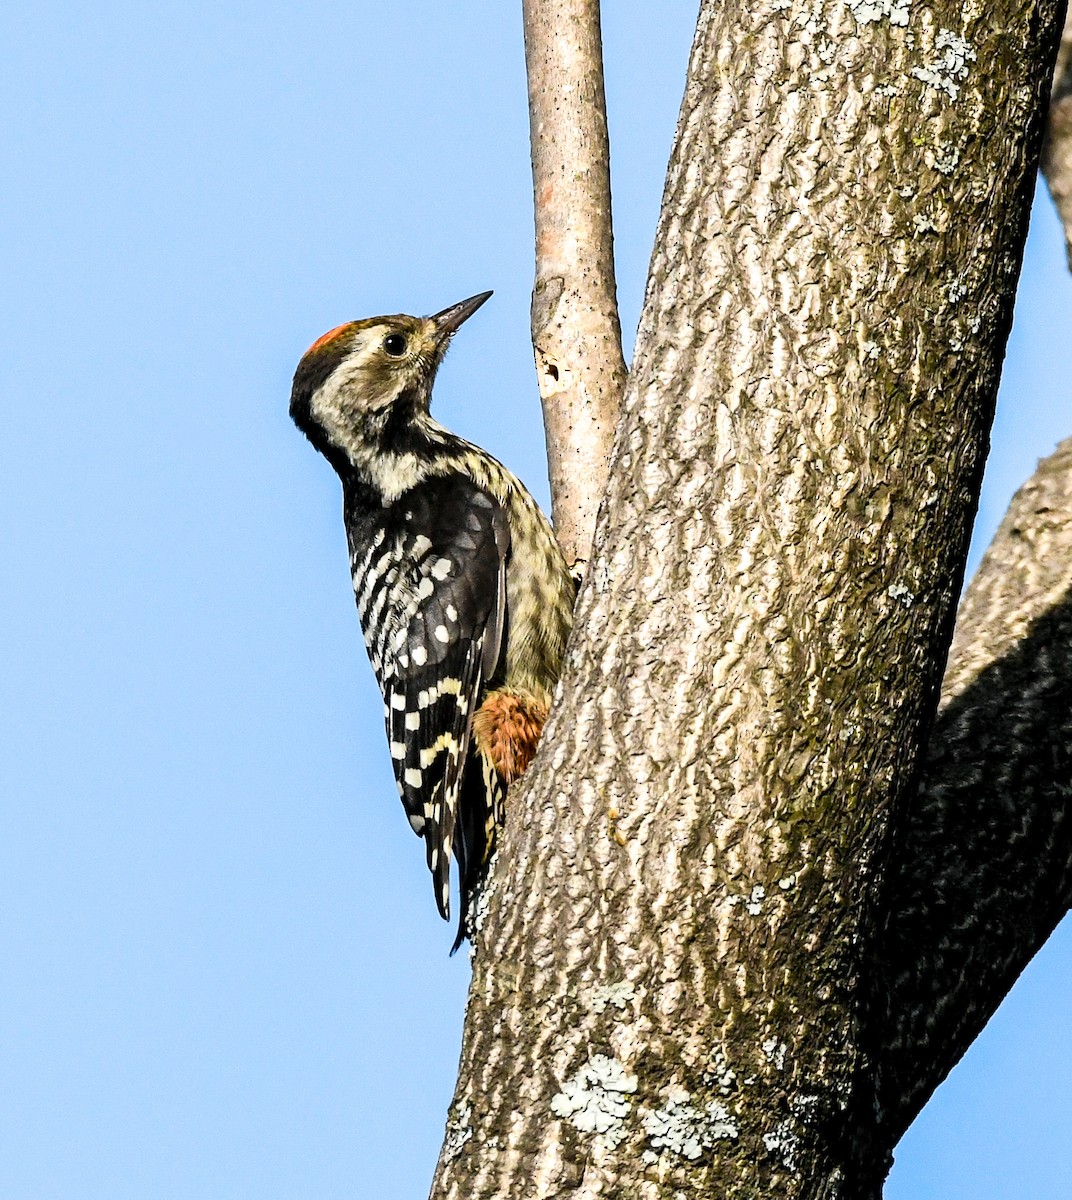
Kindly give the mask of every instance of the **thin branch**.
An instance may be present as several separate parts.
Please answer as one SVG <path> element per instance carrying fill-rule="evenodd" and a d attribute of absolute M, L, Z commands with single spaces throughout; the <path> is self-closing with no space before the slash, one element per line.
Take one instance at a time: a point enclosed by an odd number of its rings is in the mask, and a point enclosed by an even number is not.
<path fill-rule="evenodd" d="M 536 277 L 532 302 L 532 335 L 546 430 L 554 525 L 567 559 L 579 572 L 589 556 L 597 510 L 605 487 L 612 442 L 626 376 L 616 298 L 613 256 L 609 158 L 598 0 L 525 0 L 523 8 L 528 79 L 536 234 Z"/>

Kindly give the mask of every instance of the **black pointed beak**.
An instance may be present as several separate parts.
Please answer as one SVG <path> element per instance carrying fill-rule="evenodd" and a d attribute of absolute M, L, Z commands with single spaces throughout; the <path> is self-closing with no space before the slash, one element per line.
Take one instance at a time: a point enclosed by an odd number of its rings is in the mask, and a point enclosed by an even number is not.
<path fill-rule="evenodd" d="M 455 304 L 431 316 L 431 320 L 435 322 L 441 337 L 449 337 L 492 296 L 493 291 L 486 291 Z"/>

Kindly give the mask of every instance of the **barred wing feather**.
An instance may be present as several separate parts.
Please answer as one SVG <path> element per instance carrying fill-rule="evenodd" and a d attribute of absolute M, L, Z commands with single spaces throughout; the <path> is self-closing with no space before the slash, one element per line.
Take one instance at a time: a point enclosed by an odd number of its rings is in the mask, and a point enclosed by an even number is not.
<path fill-rule="evenodd" d="M 455 838 L 461 780 L 469 748 L 471 717 L 480 703 L 482 688 L 499 663 L 505 617 L 505 563 L 510 541 L 506 515 L 499 503 L 465 476 L 451 475 L 427 481 L 383 511 L 375 533 L 364 545 L 351 547 L 357 603 L 370 658 L 384 697 L 389 748 L 400 795 L 413 829 L 425 839 L 428 865 L 434 879 L 437 905 L 443 917 L 448 918 L 450 857 Z"/>

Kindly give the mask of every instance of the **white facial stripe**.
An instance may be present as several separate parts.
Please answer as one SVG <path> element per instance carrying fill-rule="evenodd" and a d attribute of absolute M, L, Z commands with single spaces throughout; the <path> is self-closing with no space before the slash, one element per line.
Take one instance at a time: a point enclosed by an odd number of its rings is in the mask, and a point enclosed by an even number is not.
<path fill-rule="evenodd" d="M 416 385 L 429 387 L 437 356 L 435 326 L 427 321 L 418 330 L 403 329 L 415 351 L 400 358 L 393 368 L 383 349 L 383 339 L 397 329 L 389 323 L 378 323 L 355 333 L 349 353 L 311 397 L 310 412 L 313 419 L 390 503 L 423 479 L 427 465 L 410 454 L 388 454 L 379 445 L 375 430 L 384 412 L 406 388 Z M 433 437 L 440 426 L 420 411 L 414 416 Z"/>

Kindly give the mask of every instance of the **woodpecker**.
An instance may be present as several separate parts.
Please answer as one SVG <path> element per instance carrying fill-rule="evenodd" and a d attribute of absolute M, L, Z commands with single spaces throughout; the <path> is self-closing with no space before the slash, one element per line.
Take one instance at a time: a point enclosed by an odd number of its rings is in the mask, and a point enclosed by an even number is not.
<path fill-rule="evenodd" d="M 561 668 L 576 588 L 546 518 L 522 483 L 490 454 L 444 428 L 429 413 L 436 372 L 457 329 L 493 294 L 486 291 L 429 316 L 388 315 L 342 324 L 316 340 L 296 367 L 290 405 L 292 419 L 340 476 L 352 579 L 366 646 L 383 698 L 390 757 L 402 802 L 414 832 L 424 838 L 439 913 L 450 920 L 450 854 L 458 861 L 461 908 L 454 950 L 468 933 L 467 911 L 504 819 L 507 788 L 520 777 L 534 754 Z"/>

